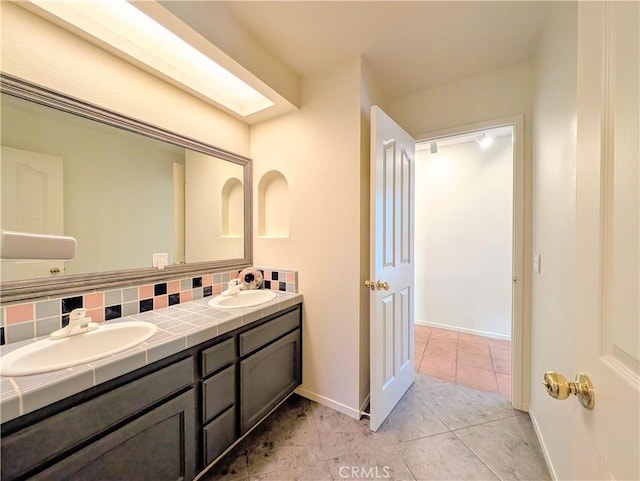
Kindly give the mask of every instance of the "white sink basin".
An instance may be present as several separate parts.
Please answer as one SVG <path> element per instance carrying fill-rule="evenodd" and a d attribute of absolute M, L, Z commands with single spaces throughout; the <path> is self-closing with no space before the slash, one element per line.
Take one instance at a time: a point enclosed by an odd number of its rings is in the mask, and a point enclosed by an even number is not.
<path fill-rule="evenodd" d="M 103 324 L 95 330 L 60 339 L 44 339 L 25 346 L 2 356 L 0 360 L 0 375 L 7 376 L 18 376 L 36 374 L 53 371 L 91 362 L 131 348 L 150 338 L 157 330 L 156 326 L 147 322 L 131 321 L 125 321 L 112 324 Z"/>
<path fill-rule="evenodd" d="M 237 294 L 229 296 L 220 295 L 212 299 L 207 303 L 211 307 L 227 309 L 228 308 L 232 309 L 237 308 L 250 307 L 258 305 L 274 300 L 277 296 L 276 292 L 268 289 L 263 289 L 259 290 L 249 290 L 241 291 Z"/>

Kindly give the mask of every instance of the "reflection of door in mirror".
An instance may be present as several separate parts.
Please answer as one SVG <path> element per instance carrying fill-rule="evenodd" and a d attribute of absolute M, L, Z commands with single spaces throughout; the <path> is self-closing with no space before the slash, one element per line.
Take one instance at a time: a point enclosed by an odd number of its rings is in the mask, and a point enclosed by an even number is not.
<path fill-rule="evenodd" d="M 64 234 L 63 195 L 63 159 L 60 157 L 2 146 L 1 153 L 1 197 L 2 207 L 1 228 L 5 230 L 35 233 L 60 235 Z M 29 279 L 54 275 L 55 271 L 64 272 L 64 261 L 29 261 L 25 262 L 2 262 L 2 281 Z"/>
<path fill-rule="evenodd" d="M 244 250 L 244 207 L 242 183 L 243 169 L 241 165 L 225 162 L 212 163 L 207 155 L 192 151 L 186 149 L 185 156 L 185 257 L 187 262 L 199 262 L 212 259 L 242 257 Z"/>

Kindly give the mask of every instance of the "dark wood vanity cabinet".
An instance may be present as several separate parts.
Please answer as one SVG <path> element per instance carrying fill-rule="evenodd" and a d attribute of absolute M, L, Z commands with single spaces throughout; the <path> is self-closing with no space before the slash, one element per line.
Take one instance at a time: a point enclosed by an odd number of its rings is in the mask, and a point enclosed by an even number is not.
<path fill-rule="evenodd" d="M 51 481 L 60 480 L 150 480 L 159 481 L 190 480 L 269 413 L 275 406 L 289 395 L 301 381 L 301 309 L 298 305 L 161 361 L 2 425 L 0 457 L 3 481 L 30 479 Z"/>
<path fill-rule="evenodd" d="M 282 315 L 270 322 L 240 335 L 240 353 L 249 354 L 240 361 L 240 430 L 243 435 L 279 403 L 290 394 L 301 381 L 301 339 L 299 325 L 299 311 L 293 311 Z"/>
<path fill-rule="evenodd" d="M 240 330 L 231 338 L 201 352 L 202 373 L 203 439 L 203 466 L 210 464 L 231 444 L 264 418 L 276 405 L 287 397 L 301 382 L 301 310 L 299 306 L 269 317 L 248 328 Z"/>
<path fill-rule="evenodd" d="M 84 401 L 79 399 L 77 403 L 62 408 L 59 404 L 43 409 L 32 422 L 11 433 L 12 422 L 3 427 L 1 445 L 2 479 L 7 481 L 23 479 L 62 480 L 116 479 L 143 480 L 173 480 L 192 479 L 196 473 L 195 442 L 195 380 L 192 357 L 187 357 L 130 382 Z"/>

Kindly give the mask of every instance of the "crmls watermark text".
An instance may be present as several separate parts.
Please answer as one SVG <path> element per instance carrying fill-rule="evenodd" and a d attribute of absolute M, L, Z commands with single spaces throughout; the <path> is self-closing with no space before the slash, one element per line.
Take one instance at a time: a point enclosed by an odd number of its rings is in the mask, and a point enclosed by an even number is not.
<path fill-rule="evenodd" d="M 344 479 L 354 478 L 363 479 L 385 479 L 390 478 L 391 472 L 389 466 L 341 466 L 339 469 L 339 476 Z"/>

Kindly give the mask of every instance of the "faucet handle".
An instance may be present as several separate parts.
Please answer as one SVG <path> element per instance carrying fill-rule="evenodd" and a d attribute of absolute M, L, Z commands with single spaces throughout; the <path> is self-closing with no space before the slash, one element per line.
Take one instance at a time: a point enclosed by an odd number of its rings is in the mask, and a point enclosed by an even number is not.
<path fill-rule="evenodd" d="M 69 319 L 72 321 L 79 320 L 85 318 L 86 316 L 87 309 L 85 308 L 76 308 L 76 309 L 71 310 Z"/>

